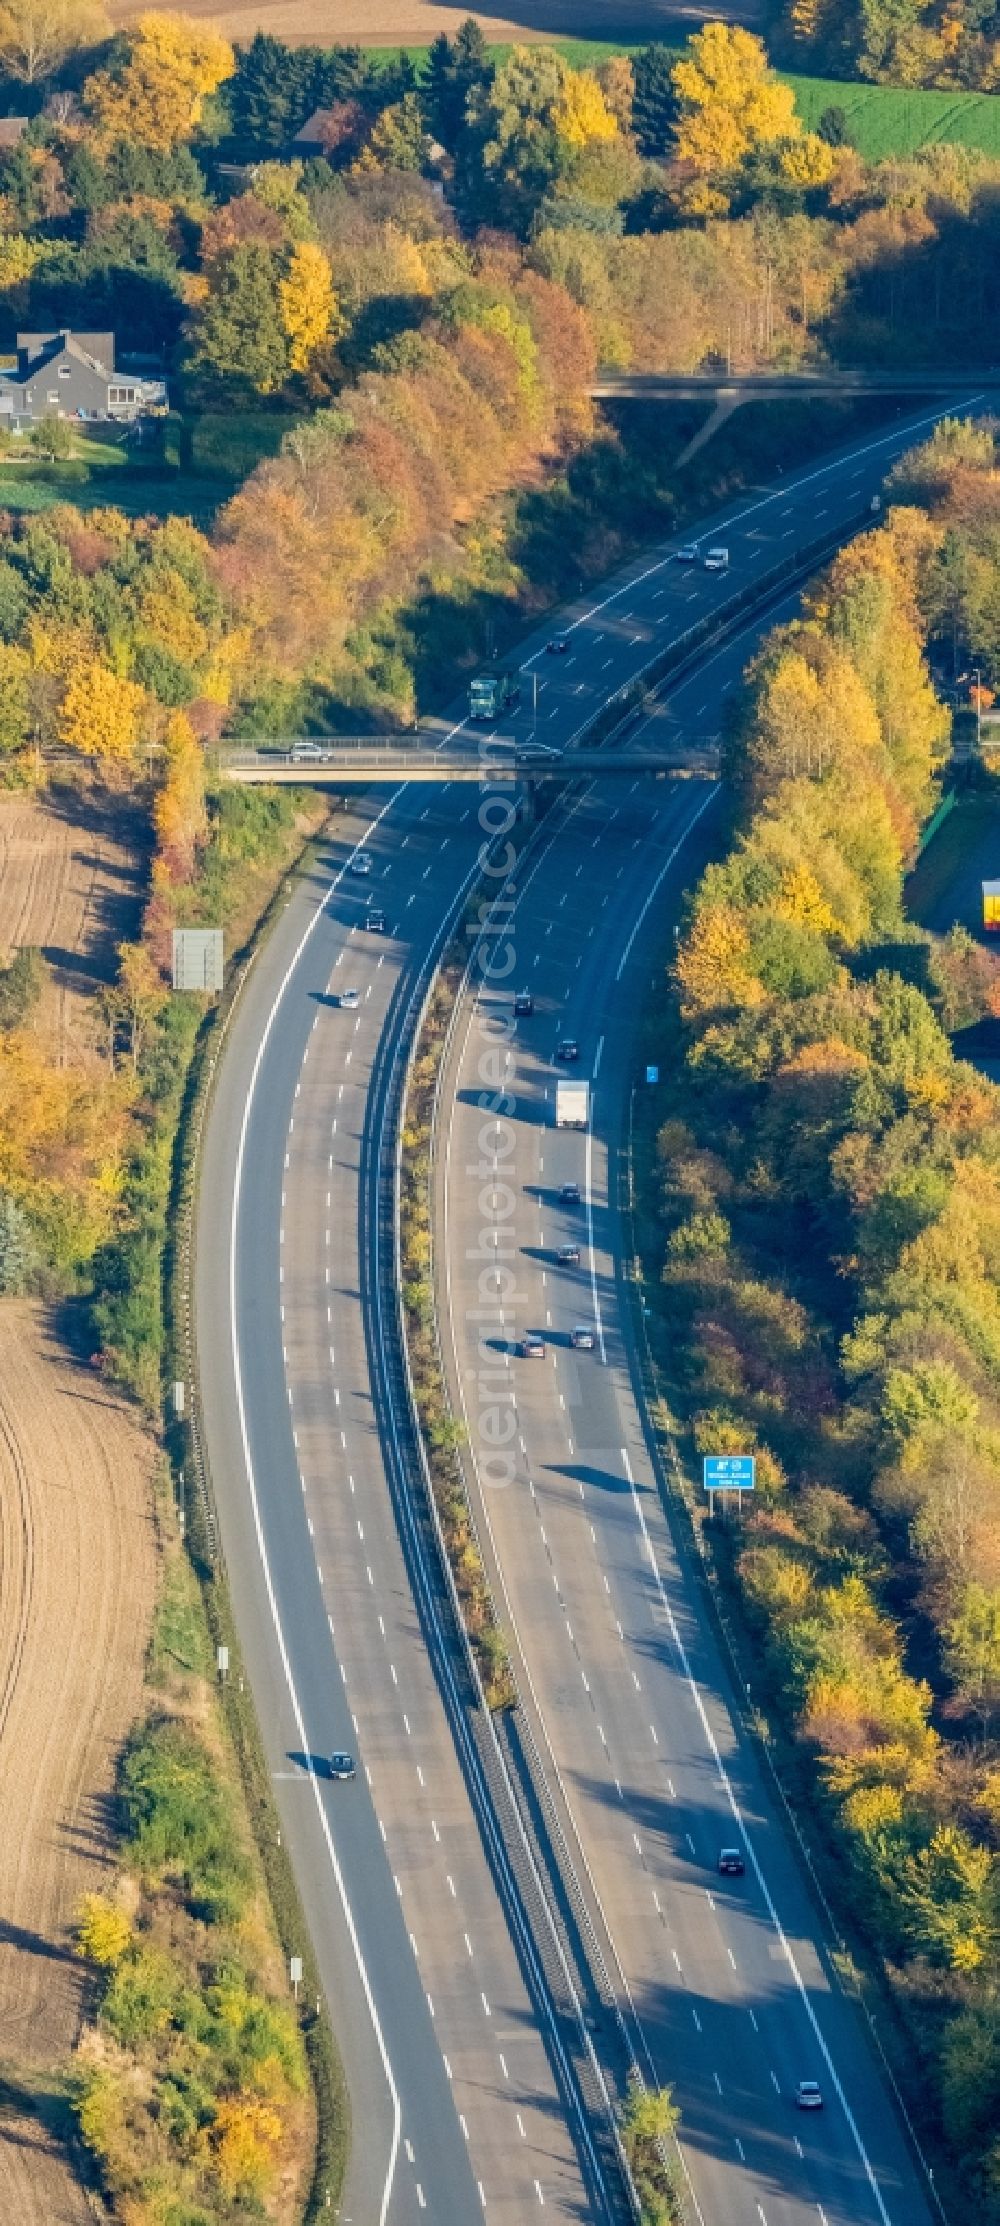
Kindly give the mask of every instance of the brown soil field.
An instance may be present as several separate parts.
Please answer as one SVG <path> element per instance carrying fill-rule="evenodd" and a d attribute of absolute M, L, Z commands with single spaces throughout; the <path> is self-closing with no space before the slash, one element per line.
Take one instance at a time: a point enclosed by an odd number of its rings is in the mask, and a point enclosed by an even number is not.
<path fill-rule="evenodd" d="M 584 37 L 632 44 L 685 33 L 710 17 L 756 24 L 762 15 L 760 0 L 649 0 L 507 0 L 497 13 L 468 5 L 466 0 L 340 0 L 336 8 L 324 0 L 235 0 L 184 0 L 184 13 L 213 21 L 217 29 L 232 40 L 248 43 L 258 29 L 291 43 L 348 44 L 389 47 L 428 44 L 443 31 L 451 37 L 462 21 L 472 13 L 490 42 Z M 120 24 L 143 12 L 142 0 L 112 0 L 111 19 Z"/>
<path fill-rule="evenodd" d="M 95 988 L 114 979 L 116 944 L 137 934 L 142 896 L 142 868 L 138 842 L 130 842 L 131 813 L 126 798 L 66 786 L 37 797 L 0 793 L 0 963 L 7 963 L 13 950 L 25 944 L 39 947 L 51 968 L 51 978 L 38 1025 L 53 1033 L 63 1049 L 83 1050 L 93 1029 L 87 1003 Z"/>
<path fill-rule="evenodd" d="M 117 1753 L 140 1708 L 145 1650 L 154 1599 L 157 1558 L 151 1491 L 152 1446 L 122 1401 L 66 1355 L 39 1303 L 6 1299 L 0 1307 L 0 1949 L 0 2218 L 14 2226 L 71 2226 L 93 2217 L 54 2130 L 50 2074 L 65 2065 L 77 2038 L 85 2002 L 85 1972 L 72 1953 L 70 1928 L 82 1895 L 109 1882 L 113 1857 L 108 1825 Z"/>

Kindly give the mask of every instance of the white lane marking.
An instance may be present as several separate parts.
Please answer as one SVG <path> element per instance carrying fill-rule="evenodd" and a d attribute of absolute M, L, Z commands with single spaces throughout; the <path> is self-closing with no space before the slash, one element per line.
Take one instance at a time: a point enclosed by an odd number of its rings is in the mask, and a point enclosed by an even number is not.
<path fill-rule="evenodd" d="M 845 2118 L 884 2226 L 892 2224 L 866 2149 L 790 1943 L 786 1935 L 720 1751 L 661 1576 L 626 1449 L 620 1449 L 646 1554 L 682 1671 L 697 1710 L 706 1740 L 732 1815 L 740 1831 L 754 1874 Z"/>
<path fill-rule="evenodd" d="M 397 2086 L 357 1929 L 310 1750 L 304 1718 L 292 1670 L 276 1596 L 262 1520 L 246 1415 L 236 1301 L 237 1242 L 248 1129 L 257 1083 L 280 1003 L 319 921 L 325 917 L 325 900 L 314 912 L 303 931 L 276 992 L 259 1042 L 247 1088 L 236 1154 L 230 1233 L 229 1286 L 230 1326 L 237 1410 L 255 1532 L 272 1622 L 301 1747 L 307 1758 L 306 1766 L 323 1835 L 391 2101 L 392 2131 L 379 2215 L 379 2226 L 386 2226 L 401 2137 L 401 2109 Z M 377 825 L 402 794 L 402 788 L 393 794 L 371 824 Z M 340 883 L 345 869 L 341 868 L 330 883 L 331 890 Z"/>
<path fill-rule="evenodd" d="M 716 799 L 719 790 L 712 789 L 692 816 L 656 877 L 641 909 L 635 921 L 616 971 L 616 980 L 620 980 L 639 932 L 662 883 L 693 828 L 704 813 Z"/>
<path fill-rule="evenodd" d="M 586 1132 L 585 1168 L 587 1241 L 590 1263 L 590 1275 L 594 1315 L 602 1364 L 606 1366 L 607 1358 L 597 1280 L 594 1244 L 592 1160 L 593 1138 L 593 1097 L 591 1107 L 591 1120 Z"/>

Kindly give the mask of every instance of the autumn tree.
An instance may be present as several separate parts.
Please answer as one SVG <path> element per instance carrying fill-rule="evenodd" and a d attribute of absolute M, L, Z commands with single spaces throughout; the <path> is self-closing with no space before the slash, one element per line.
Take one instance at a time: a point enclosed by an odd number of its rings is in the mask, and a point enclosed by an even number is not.
<path fill-rule="evenodd" d="M 4 0 L 0 10 L 0 61 L 9 74 L 29 84 L 52 74 L 76 49 L 98 44 L 110 35 L 110 23 L 99 0 Z"/>
<path fill-rule="evenodd" d="M 286 276 L 280 280 L 278 289 L 281 317 L 288 344 L 288 369 L 294 373 L 305 371 L 320 348 L 338 329 L 337 311 L 329 263 L 321 248 L 313 242 L 305 241 L 295 247 L 290 258 Z"/>
<path fill-rule="evenodd" d="M 420 172 L 427 162 L 428 146 L 421 103 L 417 94 L 410 91 L 400 102 L 388 105 L 376 120 L 354 166 L 357 175 L 389 169 Z"/>
<path fill-rule="evenodd" d="M 123 1909 L 106 1895 L 93 1892 L 83 1896 L 76 1927 L 76 1952 L 80 1957 L 106 1969 L 113 1969 L 129 1951 L 134 1939 L 134 1929 Z"/>
<path fill-rule="evenodd" d="M 561 139 L 555 121 L 571 71 L 554 48 L 516 46 L 507 62 L 497 70 L 490 84 L 476 88 L 470 98 L 468 130 L 460 150 L 456 182 L 461 203 L 470 216 L 505 225 L 524 236 L 539 202 L 572 153 L 568 139 Z"/>
<path fill-rule="evenodd" d="M 0 642 L 0 751 L 8 752 L 20 749 L 27 740 L 30 715 L 30 686 L 31 660 L 26 651 L 16 643 Z"/>
<path fill-rule="evenodd" d="M 748 155 L 760 149 L 794 141 L 802 134 L 791 88 L 774 77 L 762 40 L 740 27 L 711 22 L 691 37 L 687 54 L 673 66 L 672 79 L 679 106 L 674 131 L 675 158 L 692 174 L 684 202 L 692 214 L 707 215 L 726 212 L 732 182 Z"/>
<path fill-rule="evenodd" d="M 132 680 L 120 676 L 91 654 L 82 653 L 74 663 L 63 694 L 57 722 L 58 737 L 64 746 L 85 756 L 128 762 L 134 758 L 140 738 L 146 701 L 144 690 Z"/>
<path fill-rule="evenodd" d="M 124 943 L 118 946 L 119 972 L 114 994 L 127 1030 L 132 1069 L 136 1069 L 146 1037 L 162 1010 L 168 994 L 157 966 L 144 943 Z"/>
<path fill-rule="evenodd" d="M 158 851 L 153 873 L 175 885 L 192 880 L 208 829 L 205 796 L 204 756 L 187 717 L 176 712 L 167 724 L 165 736 L 166 772 L 152 811 Z"/>
<path fill-rule="evenodd" d="M 232 75 L 235 65 L 232 47 L 209 27 L 182 16 L 149 13 L 138 17 L 127 33 L 125 58 L 120 65 L 99 72 L 85 81 L 81 98 L 93 124 L 97 144 L 106 148 L 125 140 L 150 149 L 166 153 L 191 136 L 200 119 L 205 99 Z"/>

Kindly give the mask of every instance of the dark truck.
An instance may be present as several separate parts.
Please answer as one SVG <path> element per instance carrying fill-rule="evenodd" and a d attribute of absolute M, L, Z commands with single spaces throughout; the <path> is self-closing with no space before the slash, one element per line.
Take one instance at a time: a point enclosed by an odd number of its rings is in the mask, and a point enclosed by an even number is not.
<path fill-rule="evenodd" d="M 517 705 L 520 699 L 520 688 L 517 674 L 509 670 L 500 670 L 479 675 L 471 681 L 469 693 L 469 718 L 474 721 L 485 721 L 499 717 Z"/>

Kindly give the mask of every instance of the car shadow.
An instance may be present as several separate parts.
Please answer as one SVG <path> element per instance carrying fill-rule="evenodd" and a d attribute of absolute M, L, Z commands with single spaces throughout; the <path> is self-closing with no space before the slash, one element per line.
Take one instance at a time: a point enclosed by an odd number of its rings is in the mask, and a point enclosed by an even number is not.
<path fill-rule="evenodd" d="M 328 1753 L 299 1751 L 287 1751 L 286 1758 L 289 1763 L 299 1770 L 322 1779 L 327 1779 L 330 1775 Z"/>

